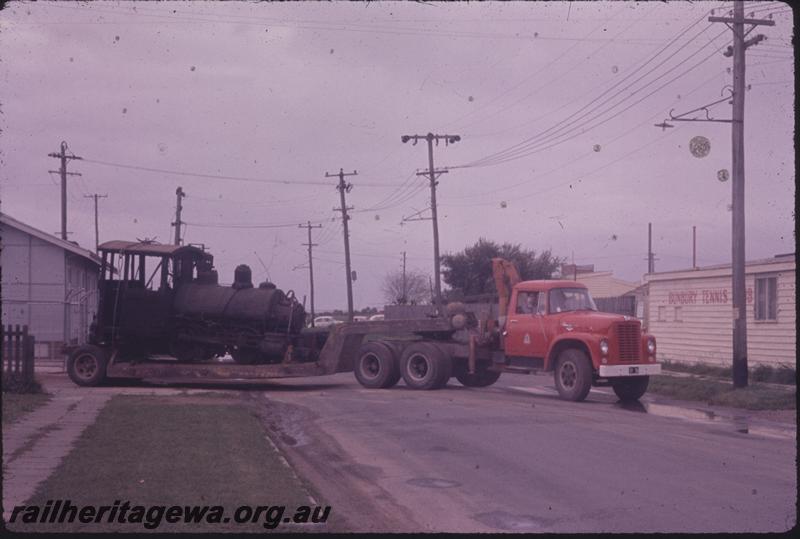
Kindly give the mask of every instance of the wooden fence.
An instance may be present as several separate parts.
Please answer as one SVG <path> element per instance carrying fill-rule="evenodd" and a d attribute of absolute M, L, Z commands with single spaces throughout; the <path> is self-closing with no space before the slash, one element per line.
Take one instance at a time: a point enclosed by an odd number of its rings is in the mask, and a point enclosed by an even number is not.
<path fill-rule="evenodd" d="M 11 325 L 5 326 L 0 325 L 0 332 L 2 336 L 2 390 L 25 392 L 33 389 L 36 385 L 34 374 L 34 337 L 28 334 L 28 326 Z"/>

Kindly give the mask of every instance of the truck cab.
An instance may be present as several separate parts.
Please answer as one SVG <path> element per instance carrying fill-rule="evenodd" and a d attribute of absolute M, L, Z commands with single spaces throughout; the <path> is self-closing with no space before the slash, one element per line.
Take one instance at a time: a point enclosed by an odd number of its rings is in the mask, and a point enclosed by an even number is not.
<path fill-rule="evenodd" d="M 586 286 L 579 282 L 566 280 L 519 281 L 512 286 L 502 333 L 502 345 L 508 366 L 554 371 L 555 384 L 561 396 L 570 400 L 583 400 L 592 386 L 610 385 L 622 400 L 636 400 L 646 391 L 650 375 L 660 374 L 660 366 L 656 361 L 656 345 L 654 337 L 643 333 L 640 320 L 627 316 L 599 312 Z"/>

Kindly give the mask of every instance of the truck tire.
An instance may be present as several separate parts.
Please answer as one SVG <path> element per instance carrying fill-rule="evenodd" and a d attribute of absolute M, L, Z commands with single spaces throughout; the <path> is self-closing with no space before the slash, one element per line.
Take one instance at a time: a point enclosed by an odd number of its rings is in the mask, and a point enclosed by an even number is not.
<path fill-rule="evenodd" d="M 393 348 L 384 342 L 372 341 L 361 345 L 354 367 L 354 373 L 356 378 L 361 385 L 368 388 L 386 388 L 394 386 L 400 380 L 400 373 L 397 359 Z"/>
<path fill-rule="evenodd" d="M 455 375 L 459 382 L 466 387 L 487 387 L 493 385 L 499 378 L 502 372 L 488 370 L 485 365 L 477 365 L 474 374 L 469 374 L 467 366 L 463 363 L 456 371 Z"/>
<path fill-rule="evenodd" d="M 438 347 L 431 343 L 420 342 L 412 344 L 405 348 L 400 360 L 401 375 L 407 386 L 413 389 L 438 389 L 446 384 L 451 373 L 452 365 L 450 358 Z"/>
<path fill-rule="evenodd" d="M 80 386 L 97 386 L 104 382 L 106 378 L 107 360 L 107 355 L 105 350 L 93 345 L 85 345 L 76 349 L 69 357 L 67 361 L 67 371 L 68 375 L 73 382 Z"/>
<path fill-rule="evenodd" d="M 613 389 L 620 401 L 625 402 L 637 401 L 644 395 L 648 387 L 649 381 L 649 376 L 638 376 L 636 377 L 612 379 L 612 385 Z"/>
<path fill-rule="evenodd" d="M 453 374 L 453 361 L 451 355 L 444 350 L 437 348 L 442 356 L 440 360 L 441 366 L 440 372 L 437 383 L 434 389 L 440 389 L 446 387 L 446 386 Z"/>
<path fill-rule="evenodd" d="M 559 354 L 554 371 L 555 384 L 561 398 L 577 402 L 584 400 L 591 389 L 592 375 L 592 368 L 590 360 L 582 350 L 571 348 L 563 351 Z"/>

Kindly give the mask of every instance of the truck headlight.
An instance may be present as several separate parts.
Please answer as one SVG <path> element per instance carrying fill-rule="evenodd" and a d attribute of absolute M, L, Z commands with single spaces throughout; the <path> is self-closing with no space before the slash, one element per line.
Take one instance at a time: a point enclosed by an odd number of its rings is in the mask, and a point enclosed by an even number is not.
<path fill-rule="evenodd" d="M 608 344 L 607 340 L 603 339 L 600 342 L 600 350 L 602 355 L 606 356 L 608 353 Z"/>
<path fill-rule="evenodd" d="M 648 351 L 650 354 L 654 354 L 656 349 L 656 345 L 655 340 L 654 338 L 650 337 L 647 342 L 647 347 Z"/>

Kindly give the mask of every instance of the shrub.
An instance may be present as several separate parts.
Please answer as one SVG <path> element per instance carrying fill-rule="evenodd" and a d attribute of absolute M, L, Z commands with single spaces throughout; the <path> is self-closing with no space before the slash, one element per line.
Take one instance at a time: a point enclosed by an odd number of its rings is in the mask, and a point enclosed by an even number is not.
<path fill-rule="evenodd" d="M 40 384 L 36 379 L 28 380 L 22 375 L 14 375 L 3 373 L 2 380 L 2 391 L 6 392 L 21 393 L 42 393 L 42 388 Z"/>

